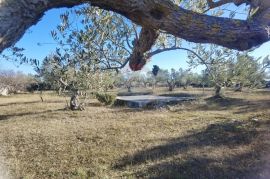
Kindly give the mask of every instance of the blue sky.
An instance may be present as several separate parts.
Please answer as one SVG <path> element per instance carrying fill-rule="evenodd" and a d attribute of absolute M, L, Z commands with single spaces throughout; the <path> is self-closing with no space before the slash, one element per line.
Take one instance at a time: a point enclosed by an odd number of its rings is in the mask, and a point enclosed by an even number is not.
<path fill-rule="evenodd" d="M 25 54 L 30 58 L 35 58 L 41 60 L 50 53 L 54 51 L 55 47 L 54 42 L 50 34 L 51 30 L 55 29 L 60 22 L 59 16 L 67 10 L 65 7 L 61 9 L 55 9 L 48 11 L 37 25 L 31 27 L 18 43 L 17 42 L 16 46 L 25 48 Z M 164 69 L 169 69 L 173 68 L 177 69 L 181 68 L 185 69 L 189 68 L 186 62 L 187 58 L 187 52 L 179 50 L 178 51 L 174 51 L 162 53 L 153 57 L 150 62 L 146 66 L 146 68 L 151 69 L 153 65 L 157 65 Z M 20 65 L 15 62 L 10 62 L 0 59 L 0 69 L 11 69 L 17 71 L 22 71 L 26 73 L 34 73 L 33 68 L 29 65 Z M 263 56 L 270 55 L 270 42 L 264 44 L 253 52 L 251 54 L 257 57 Z M 48 43 L 41 46 L 37 43 Z M 201 69 L 196 70 L 200 71 Z"/>

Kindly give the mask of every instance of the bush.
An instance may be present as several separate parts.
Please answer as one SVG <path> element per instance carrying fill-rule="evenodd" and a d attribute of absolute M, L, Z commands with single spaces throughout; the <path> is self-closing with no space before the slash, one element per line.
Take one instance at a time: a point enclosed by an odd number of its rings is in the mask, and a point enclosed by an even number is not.
<path fill-rule="evenodd" d="M 114 103 L 116 99 L 116 96 L 111 94 L 103 93 L 96 93 L 95 95 L 98 101 L 106 105 L 110 105 Z"/>

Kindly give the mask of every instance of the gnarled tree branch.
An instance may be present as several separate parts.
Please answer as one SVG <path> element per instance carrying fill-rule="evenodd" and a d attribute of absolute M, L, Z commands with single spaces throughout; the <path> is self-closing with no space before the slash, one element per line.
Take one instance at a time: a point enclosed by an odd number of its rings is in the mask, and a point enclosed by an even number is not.
<path fill-rule="evenodd" d="M 145 52 L 149 51 L 154 44 L 157 38 L 158 38 L 158 32 L 152 29 L 142 28 L 141 32 L 140 33 L 139 38 L 135 40 L 132 54 L 131 55 L 129 58 L 129 64 L 130 68 L 134 71 L 141 70 L 144 65 L 145 65 L 148 58 L 145 56 Z"/>
<path fill-rule="evenodd" d="M 70 7 L 84 3 L 91 3 L 91 5 L 100 7 L 100 8 L 113 11 L 121 14 L 147 29 L 162 30 L 168 33 L 192 42 L 199 43 L 214 43 L 231 49 L 246 50 L 258 46 L 270 40 L 266 25 L 270 24 L 269 11 L 264 11 L 264 22 L 255 20 L 251 21 L 228 19 L 230 18 L 215 17 L 196 13 L 179 7 L 168 0 L 76 0 L 22 0 L 18 1 L 14 0 L 2 0 L 0 3 L 0 20 L 1 24 L 0 29 L 0 53 L 6 48 L 11 46 L 18 41 L 29 27 L 37 23 L 47 10 L 60 7 Z"/>

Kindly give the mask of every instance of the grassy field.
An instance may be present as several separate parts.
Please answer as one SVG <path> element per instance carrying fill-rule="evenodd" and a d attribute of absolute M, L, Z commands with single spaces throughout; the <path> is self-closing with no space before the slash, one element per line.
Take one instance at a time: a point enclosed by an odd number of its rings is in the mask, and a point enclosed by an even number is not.
<path fill-rule="evenodd" d="M 202 97 L 195 101 L 158 109 L 147 110 L 141 109 L 131 109 L 123 107 L 109 107 L 103 106 L 93 99 L 89 100 L 85 111 L 70 111 L 64 110 L 66 102 L 64 97 L 46 94 L 42 104 L 38 95 L 26 94 L 0 98 L 0 178 L 9 175 L 10 178 L 127 178 L 257 178 L 270 178 L 270 91 L 259 91 L 239 93 L 227 92 L 225 99 L 217 99 Z M 200 96 L 201 91 L 191 90 L 183 93 L 191 93 Z M 173 95 L 181 95 L 182 91 L 176 91 Z M 210 94 L 209 90 L 206 94 Z"/>

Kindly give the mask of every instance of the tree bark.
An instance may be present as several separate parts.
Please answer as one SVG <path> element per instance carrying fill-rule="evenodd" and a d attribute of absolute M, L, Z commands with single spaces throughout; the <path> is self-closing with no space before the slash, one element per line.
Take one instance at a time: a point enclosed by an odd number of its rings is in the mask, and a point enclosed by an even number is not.
<path fill-rule="evenodd" d="M 189 41 L 197 43 L 214 43 L 231 49 L 246 50 L 269 41 L 269 32 L 270 18 L 266 22 L 237 20 L 226 18 L 210 16 L 189 11 L 177 6 L 168 0 L 76 0 L 22 0 L 18 1 L 14 0 L 0 0 L 0 20 L 1 24 L 0 29 L 0 53 L 6 48 L 11 46 L 18 41 L 29 27 L 37 23 L 47 10 L 54 8 L 65 7 L 72 7 L 84 3 L 91 3 L 91 5 L 100 7 L 100 8 L 113 11 L 121 14 L 138 24 L 146 28 L 156 30 L 162 30 L 166 32 Z M 270 11 L 266 11 L 265 17 L 269 16 Z"/>
<path fill-rule="evenodd" d="M 158 32 L 152 29 L 142 28 L 141 32 L 140 33 L 139 38 L 135 40 L 134 45 L 133 51 L 130 57 L 129 58 L 129 65 L 132 70 L 135 71 L 141 70 L 142 68 L 146 63 L 148 59 L 147 55 L 145 55 L 145 52 L 149 51 L 154 44 L 157 38 L 158 38 Z"/>
<path fill-rule="evenodd" d="M 171 84 L 169 84 L 169 91 L 173 91 L 174 90 L 174 86 Z"/>
<path fill-rule="evenodd" d="M 169 89 L 167 90 L 172 91 L 173 91 L 175 87 L 175 83 L 173 82 L 167 81 L 167 82 Z"/>
<path fill-rule="evenodd" d="M 221 97 L 221 86 L 220 85 L 216 85 L 215 88 L 215 97 Z"/>
<path fill-rule="evenodd" d="M 238 83 L 237 85 L 236 83 L 235 90 L 234 91 L 238 92 L 242 92 L 242 87 L 243 87 L 242 83 Z"/>

